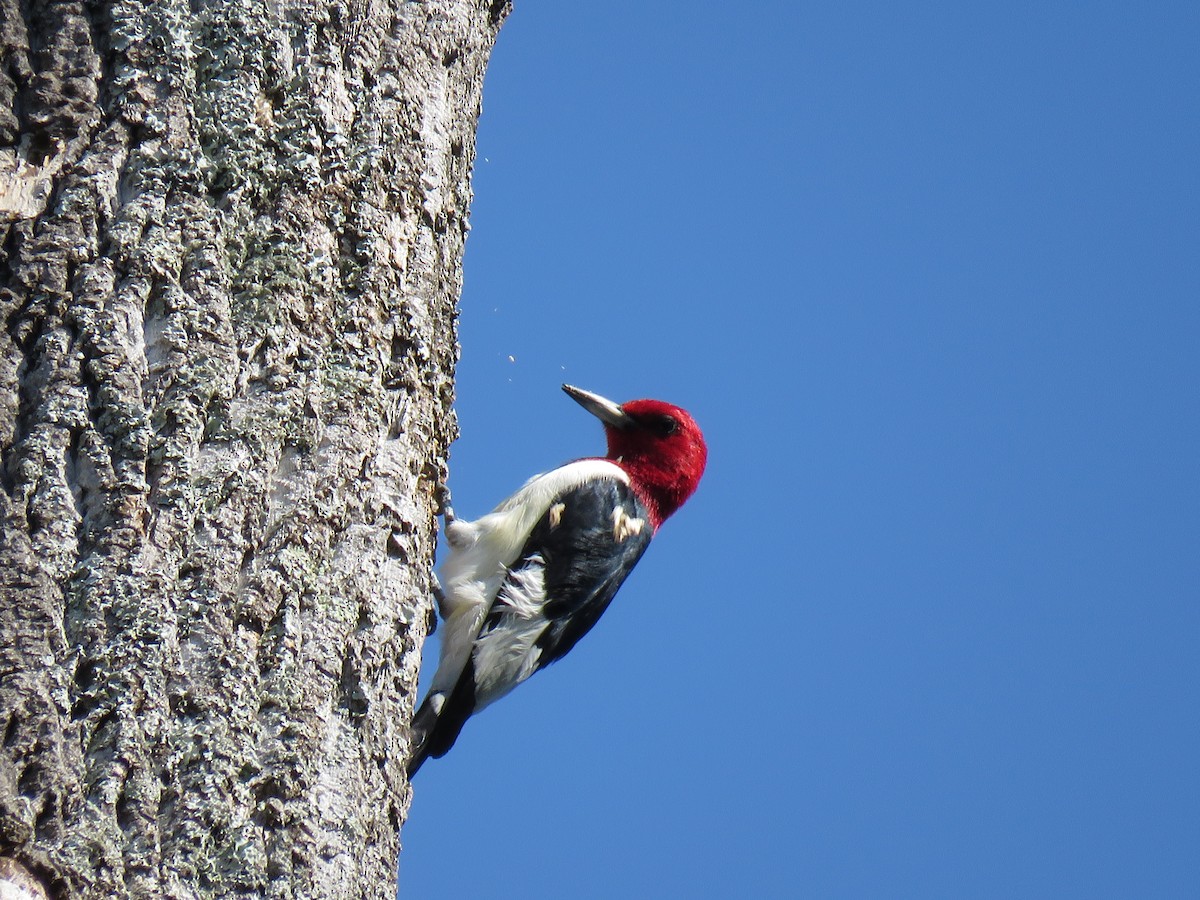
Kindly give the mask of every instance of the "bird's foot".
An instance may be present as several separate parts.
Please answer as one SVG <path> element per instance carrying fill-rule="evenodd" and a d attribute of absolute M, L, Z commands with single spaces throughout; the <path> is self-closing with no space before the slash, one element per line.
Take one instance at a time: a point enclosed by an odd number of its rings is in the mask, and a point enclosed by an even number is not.
<path fill-rule="evenodd" d="M 447 600 L 444 590 L 435 577 L 430 587 L 430 592 L 435 601 L 438 615 L 444 620 L 448 617 Z M 434 627 L 427 632 L 431 635 L 436 627 L 436 617 L 432 617 L 434 622 Z"/>
<path fill-rule="evenodd" d="M 439 482 L 435 489 L 434 497 L 438 505 L 435 514 L 443 517 L 447 529 L 455 520 L 455 515 L 451 503 L 451 494 L 450 490 L 446 484 Z"/>

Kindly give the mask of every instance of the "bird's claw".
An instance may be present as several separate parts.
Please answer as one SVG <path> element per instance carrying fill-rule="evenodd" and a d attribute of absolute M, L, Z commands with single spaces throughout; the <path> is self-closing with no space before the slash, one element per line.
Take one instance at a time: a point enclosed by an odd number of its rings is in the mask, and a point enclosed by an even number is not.
<path fill-rule="evenodd" d="M 435 490 L 434 496 L 437 503 L 436 515 L 440 515 L 444 520 L 447 527 L 455 520 L 455 515 L 451 503 L 451 492 L 447 485 L 439 482 Z"/>

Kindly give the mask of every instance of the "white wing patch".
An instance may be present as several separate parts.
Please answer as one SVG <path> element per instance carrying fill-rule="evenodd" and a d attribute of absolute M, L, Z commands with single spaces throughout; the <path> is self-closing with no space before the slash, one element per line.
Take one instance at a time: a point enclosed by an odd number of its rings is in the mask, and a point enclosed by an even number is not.
<path fill-rule="evenodd" d="M 512 572 L 499 593 L 497 599 L 498 604 L 511 610 L 511 615 L 524 619 L 530 619 L 542 615 L 545 602 L 544 573 L 545 561 L 541 553 L 530 556 L 526 565 L 520 569 Z"/>

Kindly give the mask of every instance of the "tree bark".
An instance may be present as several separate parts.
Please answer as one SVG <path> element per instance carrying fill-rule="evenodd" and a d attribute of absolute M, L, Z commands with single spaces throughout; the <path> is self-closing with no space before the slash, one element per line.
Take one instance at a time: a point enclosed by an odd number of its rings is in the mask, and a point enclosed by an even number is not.
<path fill-rule="evenodd" d="M 434 496 L 455 427 L 451 411 L 457 302 L 483 73 L 508 3 L 483 0 L 192 0 L 0 0 L 0 451 L 0 888 L 58 897 L 394 897 L 398 836 L 411 797 L 403 773 L 421 646 L 428 627 Z"/>

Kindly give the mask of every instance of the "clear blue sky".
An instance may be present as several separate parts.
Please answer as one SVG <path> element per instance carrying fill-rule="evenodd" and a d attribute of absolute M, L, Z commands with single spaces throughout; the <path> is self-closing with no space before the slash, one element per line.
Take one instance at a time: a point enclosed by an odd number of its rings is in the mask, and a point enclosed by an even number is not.
<path fill-rule="evenodd" d="M 533 473 L 603 449 L 600 426 L 558 390 L 564 380 L 621 400 L 654 395 L 690 408 L 709 438 L 710 467 L 697 495 L 663 530 L 601 623 L 572 654 L 469 723 L 454 751 L 420 771 L 400 865 L 402 898 L 1194 898 L 1200 895 L 1200 3 L 583 3 L 519 0 L 498 42 L 486 88 L 462 309 L 458 407 L 463 437 L 452 449 L 451 482 L 459 514 L 479 516 Z"/>

